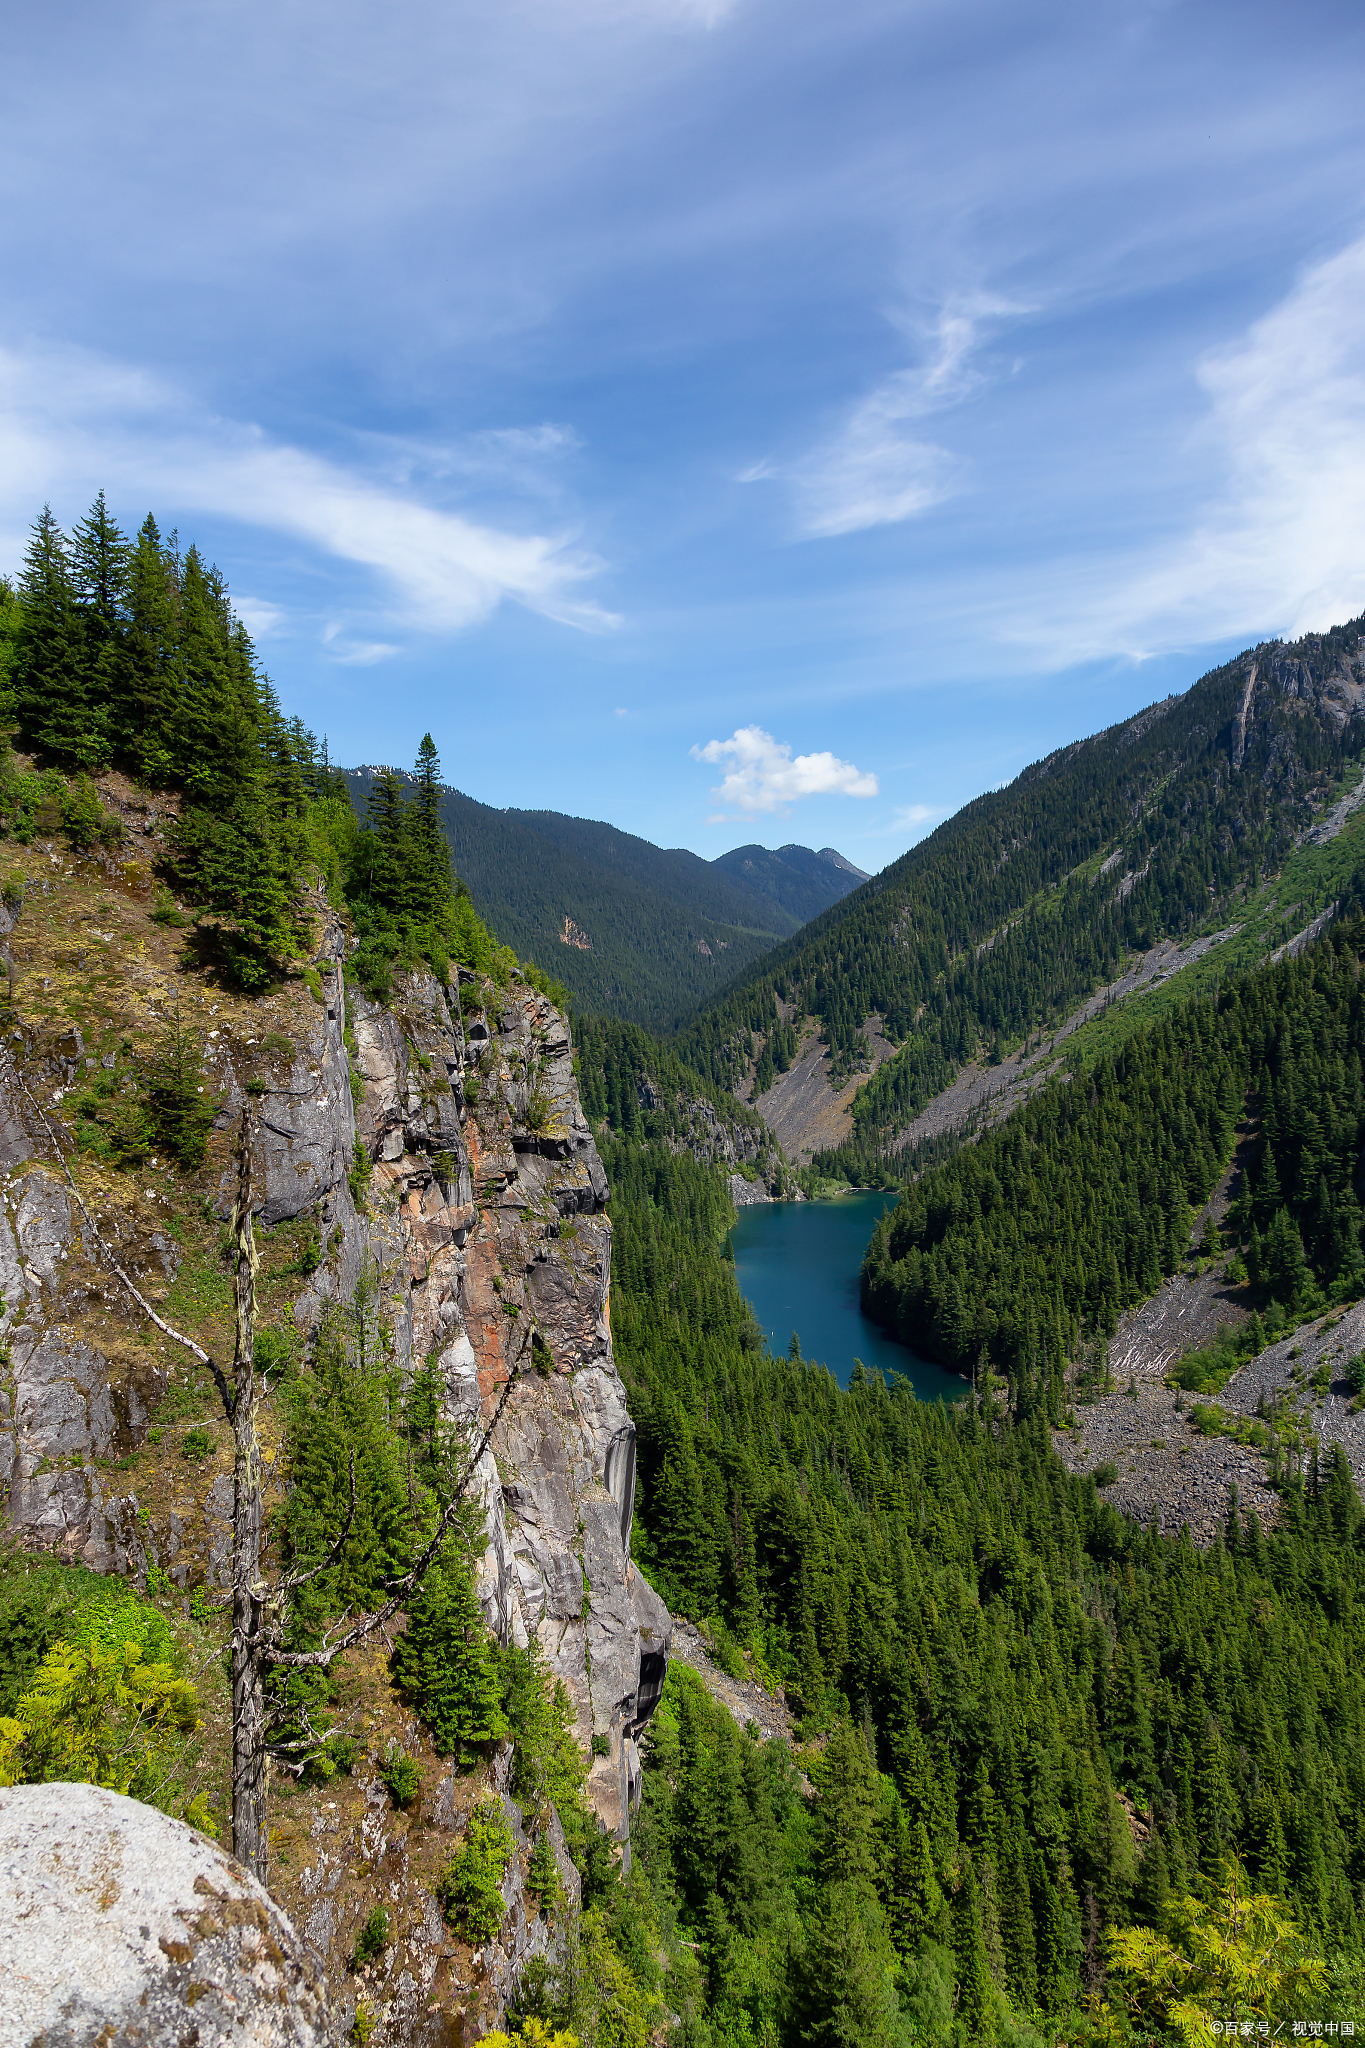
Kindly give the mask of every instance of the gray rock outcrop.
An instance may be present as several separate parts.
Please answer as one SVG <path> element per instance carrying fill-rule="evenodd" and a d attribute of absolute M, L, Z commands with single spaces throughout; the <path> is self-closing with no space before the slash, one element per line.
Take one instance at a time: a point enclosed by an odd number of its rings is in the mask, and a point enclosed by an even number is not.
<path fill-rule="evenodd" d="M 60 1783 L 0 1789 L 0 2048 L 163 2048 L 189 2042 L 204 2048 L 330 2048 L 336 2039 L 327 1992 L 291 1923 L 256 1880 L 204 1835 L 148 1806 L 100 1787 Z"/>
<path fill-rule="evenodd" d="M 670 1624 L 668 1611 L 629 1561 L 635 1433 L 612 1351 L 609 1308 L 611 1242 L 606 1178 L 580 1105 L 566 1020 L 524 982 L 499 991 L 466 977 L 458 998 L 427 971 L 402 976 L 384 1005 L 343 984 L 344 935 L 329 921 L 308 982 L 294 981 L 264 1018 L 218 1009 L 204 1039 L 206 1076 L 220 1093 L 219 1129 L 225 1133 L 250 1109 L 264 1227 L 315 1220 L 319 1257 L 293 1308 L 303 1334 L 351 1298 L 364 1275 L 402 1372 L 435 1362 L 450 1419 L 472 1439 L 483 1431 L 514 1368 L 520 1377 L 475 1478 L 487 1536 L 479 1587 L 489 1622 L 504 1642 L 539 1641 L 551 1673 L 568 1686 L 584 1751 L 596 1749 L 588 1793 L 605 1823 L 624 1840 L 639 1779 L 638 1737 L 663 1688 Z M 0 1061 L 0 1128 L 10 1132 L 8 1179 L 0 1186 L 0 1338 L 10 1349 L 0 1380 L 0 1494 L 23 1541 L 142 1581 L 153 1564 L 187 1588 L 198 1570 L 221 1587 L 229 1570 L 230 1480 L 221 1472 L 197 1503 L 158 1520 L 108 1469 L 143 1445 L 168 1382 L 65 1184 L 51 1144 L 13 1070 Z M 177 1251 L 161 1222 L 154 1174 L 99 1225 L 145 1286 L 175 1277 Z M 47 1068 L 60 1085 L 95 1064 L 74 1032 L 52 1047 Z M 232 1171 L 220 1153 L 214 1204 L 224 1214 L 232 1198 Z M 371 1166 L 359 1209 L 352 1184 L 358 1152 Z"/>

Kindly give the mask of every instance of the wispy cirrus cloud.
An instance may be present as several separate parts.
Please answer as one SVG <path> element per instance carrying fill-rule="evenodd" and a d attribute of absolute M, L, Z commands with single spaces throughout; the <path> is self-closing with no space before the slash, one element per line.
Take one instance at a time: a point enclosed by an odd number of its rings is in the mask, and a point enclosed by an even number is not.
<path fill-rule="evenodd" d="M 114 503 L 213 515 L 279 535 L 372 572 L 379 586 L 370 620 L 434 634 L 458 632 L 480 621 L 507 599 L 567 625 L 596 631 L 617 623 L 584 590 L 602 565 L 564 534 L 517 533 L 426 501 L 399 476 L 331 460 L 271 437 L 261 429 L 212 415 L 166 381 L 79 350 L 0 350 L 0 524 L 9 529 L 10 553 L 39 502 L 81 494 L 82 503 L 103 485 Z M 368 662 L 393 651 L 385 641 L 353 642 L 335 628 L 323 637 L 337 642 L 338 658 Z M 566 429 L 523 430 L 511 443 L 520 462 L 535 448 L 562 446 Z M 256 598 L 257 617 L 278 625 L 279 607 Z M 495 443 L 485 436 L 484 461 Z"/>
<path fill-rule="evenodd" d="M 1211 459 L 1217 483 L 1185 530 L 1139 552 L 1062 559 L 1031 575 L 1027 594 L 1001 609 L 1002 638 L 1035 649 L 1048 667 L 1121 652 L 1138 656 L 1268 632 L 1296 635 L 1344 621 L 1365 607 L 1365 237 L 1307 270 L 1287 295 L 1232 343 L 1208 354 L 1194 367 L 1207 407 L 1194 435 L 1196 453 Z"/>
<path fill-rule="evenodd" d="M 790 744 L 780 742 L 756 724 L 737 729 L 731 737 L 690 748 L 693 759 L 713 765 L 729 764 L 722 783 L 711 792 L 723 805 L 734 806 L 738 814 L 747 816 L 784 811 L 794 800 L 817 795 L 840 794 L 858 798 L 874 798 L 880 790 L 877 777 L 826 751 L 793 757 Z M 720 814 L 707 822 L 721 822 Z"/>
<path fill-rule="evenodd" d="M 946 303 L 930 332 L 926 360 L 884 380 L 854 406 L 838 430 L 788 467 L 763 461 L 742 472 L 739 481 L 785 480 L 794 492 L 800 534 L 807 538 L 828 538 L 916 517 L 952 494 L 962 473 L 959 461 L 949 449 L 923 435 L 916 424 L 964 401 L 985 382 L 983 373 L 974 360 L 986 322 L 1024 309 L 1002 299 L 975 294 Z"/>

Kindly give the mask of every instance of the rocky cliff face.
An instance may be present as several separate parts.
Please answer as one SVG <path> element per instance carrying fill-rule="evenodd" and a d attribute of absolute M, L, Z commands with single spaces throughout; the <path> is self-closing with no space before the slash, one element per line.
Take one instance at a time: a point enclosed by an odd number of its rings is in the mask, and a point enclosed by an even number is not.
<path fill-rule="evenodd" d="M 592 1769 L 587 1792 L 606 1825 L 624 1841 L 639 1776 L 638 1738 L 663 1688 L 671 1617 L 629 1561 L 635 1434 L 611 1348 L 607 1182 L 578 1099 L 566 1020 L 527 983 L 440 985 L 430 972 L 403 976 L 386 1006 L 344 986 L 345 934 L 319 900 L 316 951 L 309 971 L 263 1003 L 176 981 L 164 937 L 146 918 L 146 876 L 133 875 L 103 913 L 118 947 L 99 1008 L 80 1011 L 85 1022 L 18 1022 L 0 1057 L 0 1340 L 0 1477 L 12 1530 L 24 1541 L 145 1583 L 151 1566 L 181 1588 L 226 1583 L 232 1489 L 225 1441 L 196 1478 L 158 1425 L 194 1379 L 173 1347 L 154 1339 L 112 1274 L 57 1160 L 77 1126 L 69 1098 L 108 1073 L 112 1084 L 171 1006 L 192 1002 L 204 1029 L 207 1075 L 221 1102 L 208 1165 L 193 1191 L 154 1160 L 133 1180 L 83 1153 L 75 1168 L 91 1219 L 143 1288 L 210 1340 L 212 1240 L 227 1206 L 229 1137 L 244 1106 L 253 1116 L 268 1304 L 306 1333 L 361 1283 L 376 1297 L 400 1368 L 436 1361 L 452 1419 L 480 1432 L 514 1368 L 519 1380 L 475 1478 L 488 1536 L 480 1587 L 489 1622 L 505 1642 L 538 1637 L 551 1672 L 566 1682 Z M 36 975 L 55 961 L 84 881 L 79 863 L 48 876 L 40 854 L 11 951 Z"/>

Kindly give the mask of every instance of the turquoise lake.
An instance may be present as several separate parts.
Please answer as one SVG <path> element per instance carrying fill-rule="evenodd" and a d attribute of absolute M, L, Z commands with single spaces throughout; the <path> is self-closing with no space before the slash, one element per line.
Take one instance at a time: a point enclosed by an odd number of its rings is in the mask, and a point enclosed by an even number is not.
<path fill-rule="evenodd" d="M 901 1373 L 922 1400 L 962 1398 L 964 1381 L 898 1343 L 862 1314 L 858 1299 L 861 1261 L 874 1226 L 896 1195 L 870 1191 L 821 1202 L 778 1202 L 742 1209 L 730 1234 L 739 1285 L 775 1353 L 785 1354 L 795 1330 L 804 1356 L 827 1366 L 842 1386 L 848 1384 L 856 1358 L 869 1369 Z"/>

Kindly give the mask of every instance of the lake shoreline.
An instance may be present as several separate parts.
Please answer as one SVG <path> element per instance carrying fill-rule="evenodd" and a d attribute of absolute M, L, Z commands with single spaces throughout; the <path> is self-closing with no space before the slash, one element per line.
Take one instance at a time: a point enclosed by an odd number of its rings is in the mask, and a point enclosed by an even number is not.
<path fill-rule="evenodd" d="M 919 1399 L 959 1401 L 969 1389 L 969 1382 L 960 1374 L 918 1354 L 863 1313 L 860 1296 L 861 1266 L 876 1221 L 899 1200 L 900 1189 L 849 1189 L 832 1195 L 798 1200 L 750 1199 L 740 1206 L 727 1237 L 739 1284 L 774 1356 L 788 1352 L 793 1335 L 805 1360 L 826 1366 L 841 1386 L 849 1385 L 856 1362 L 869 1371 L 906 1380 Z"/>

